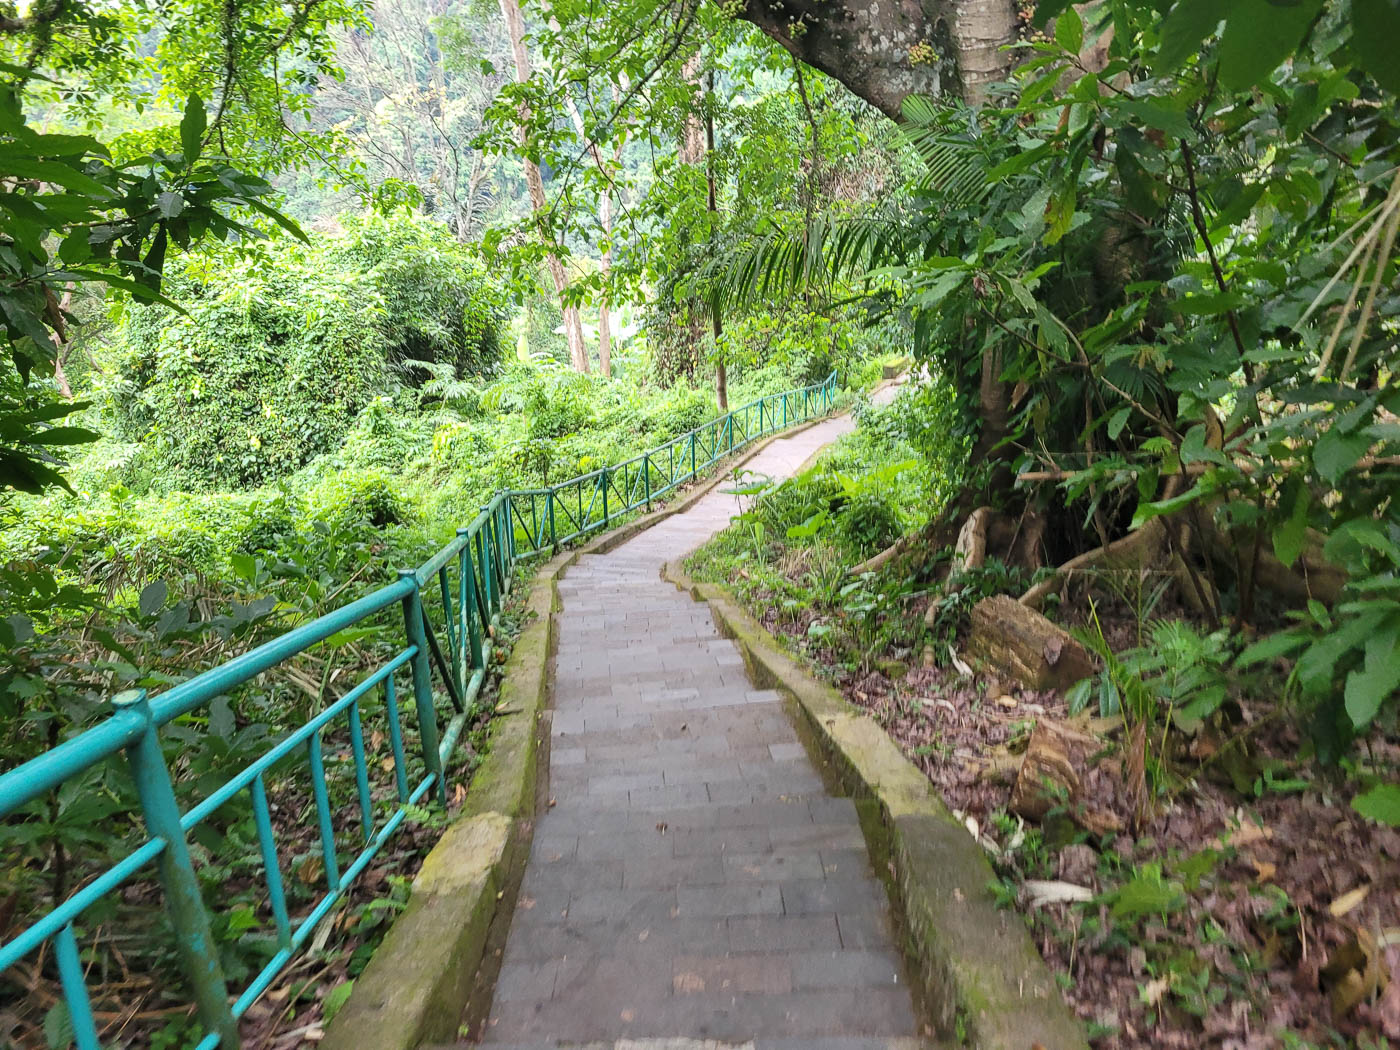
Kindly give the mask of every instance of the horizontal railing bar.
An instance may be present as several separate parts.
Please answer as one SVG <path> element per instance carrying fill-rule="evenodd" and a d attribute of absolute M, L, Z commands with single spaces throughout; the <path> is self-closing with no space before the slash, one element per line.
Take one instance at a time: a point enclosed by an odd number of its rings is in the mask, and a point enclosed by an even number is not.
<path fill-rule="evenodd" d="M 156 725 L 162 725 L 238 685 L 345 628 L 401 600 L 415 588 L 412 579 L 403 578 L 339 609 L 335 610 L 152 698 L 151 709 Z"/>
<path fill-rule="evenodd" d="M 416 647 L 409 646 L 330 705 L 290 734 L 269 751 L 246 766 L 212 794 L 181 817 L 181 825 L 187 832 L 231 800 L 238 791 L 251 784 L 252 780 L 295 751 L 317 731 L 411 660 L 416 653 Z"/>
<path fill-rule="evenodd" d="M 43 754 L 0 776 L 0 816 L 7 815 L 19 807 L 57 787 L 65 781 L 124 749 L 136 741 L 145 730 L 145 721 L 133 712 L 118 712 L 108 719 L 62 742 Z"/>
<path fill-rule="evenodd" d="M 0 948 L 0 972 L 8 968 L 72 921 L 104 895 L 113 890 L 147 864 L 155 860 L 166 847 L 165 839 L 157 837 L 149 840 L 130 855 L 114 865 Z"/>

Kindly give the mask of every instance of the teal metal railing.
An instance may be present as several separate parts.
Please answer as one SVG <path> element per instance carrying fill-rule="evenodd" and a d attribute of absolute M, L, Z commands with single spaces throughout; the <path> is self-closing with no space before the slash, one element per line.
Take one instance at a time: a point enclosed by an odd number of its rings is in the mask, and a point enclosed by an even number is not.
<path fill-rule="evenodd" d="M 0 973 L 50 944 L 78 1050 L 100 1050 L 77 931 L 89 909 L 152 867 L 160 884 L 183 973 L 203 1032 L 197 1050 L 239 1046 L 238 1021 L 289 963 L 416 805 L 429 796 L 446 802 L 445 771 L 470 720 L 491 659 L 492 640 L 517 562 L 567 544 L 641 509 L 757 438 L 830 411 L 835 396 L 835 373 L 822 383 L 754 401 L 631 460 L 547 488 L 499 492 L 455 539 L 416 570 L 401 570 L 397 581 L 150 698 L 142 689 L 113 697 L 111 716 L 0 777 L 0 822 L 36 820 L 29 806 L 99 765 L 126 762 L 145 828 L 142 842 L 0 946 Z M 182 811 L 159 731 L 353 626 L 382 618 L 397 605 L 402 615 L 402 643 L 375 670 L 200 800 Z M 235 802 L 251 807 L 275 948 L 271 957 L 235 996 L 225 975 L 189 844 L 194 833 Z M 269 774 L 304 759 L 324 888 L 293 917 L 269 793 Z M 353 843 L 337 832 L 326 772 L 328 741 L 339 761 L 347 748 L 354 768 L 353 807 L 359 814 Z M 386 728 L 391 756 L 374 765 L 367 758 L 364 713 L 372 701 Z M 398 702 L 403 679 L 412 704 Z M 370 775 L 384 774 L 377 798 Z M 441 704 L 434 690 L 434 670 L 442 686 Z"/>

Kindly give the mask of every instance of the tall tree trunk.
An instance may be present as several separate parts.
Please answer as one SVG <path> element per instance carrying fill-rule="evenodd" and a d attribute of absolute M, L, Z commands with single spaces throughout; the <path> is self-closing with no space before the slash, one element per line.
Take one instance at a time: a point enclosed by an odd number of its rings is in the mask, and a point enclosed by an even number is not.
<path fill-rule="evenodd" d="M 614 173 L 620 170 L 621 155 L 626 142 L 626 135 L 616 148 L 611 167 L 607 165 L 597 144 L 589 139 L 586 126 L 580 110 L 572 97 L 565 94 L 564 104 L 579 139 L 587 145 L 589 154 L 605 183 L 599 199 L 599 218 L 604 234 L 606 245 L 601 254 L 600 268 L 605 280 L 610 278 L 612 263 L 611 240 L 613 231 L 612 190 L 611 185 Z M 603 376 L 611 376 L 611 333 L 608 294 L 606 290 L 599 305 L 599 370 Z M 557 19 L 551 13 L 549 21 L 552 31 L 562 36 L 563 31 Z M 629 81 L 624 72 L 620 80 L 625 91 Z"/>
<path fill-rule="evenodd" d="M 601 254 L 600 265 L 605 281 L 610 279 L 612 261 L 611 240 L 613 231 L 612 212 L 612 192 L 610 187 L 605 187 L 600 202 L 600 221 L 604 232 L 605 246 Z M 605 288 L 599 307 L 599 369 L 603 376 L 611 376 L 611 365 L 610 356 L 611 338 L 609 304 L 609 291 Z"/>
<path fill-rule="evenodd" d="M 911 94 L 937 95 L 952 90 L 969 102 L 981 102 L 990 83 L 1004 78 L 1011 68 L 1011 54 L 1003 49 L 1015 36 L 1016 10 L 1012 0 L 790 0 L 746 0 L 738 13 L 803 61 L 828 74 L 892 118 L 899 119 L 904 98 Z M 944 71 L 952 73 L 956 83 L 944 83 Z"/>
<path fill-rule="evenodd" d="M 546 260 L 546 266 L 560 301 L 571 362 L 577 372 L 589 372 L 589 362 L 578 307 L 568 301 L 568 277 L 557 250 L 557 244 L 547 229 L 545 219 L 548 208 L 541 172 L 537 164 L 523 154 L 529 144 L 528 113 L 522 112 L 517 129 L 517 138 L 522 148 L 522 161 L 533 212 L 540 235 L 550 247 Z M 524 40 L 523 17 L 517 0 L 498 0 L 510 39 L 518 83 L 527 83 L 531 75 L 529 55 Z"/>
<path fill-rule="evenodd" d="M 710 214 L 711 227 L 710 236 L 712 251 L 718 226 L 717 191 L 714 155 L 715 139 L 713 113 L 714 73 L 711 69 L 707 78 L 705 120 L 705 153 L 707 184 L 707 207 Z M 721 412 L 728 412 L 727 377 L 727 366 L 720 354 L 720 341 L 723 334 L 722 317 L 718 301 L 715 297 L 710 304 L 711 321 L 716 353 L 716 390 L 718 406 Z"/>

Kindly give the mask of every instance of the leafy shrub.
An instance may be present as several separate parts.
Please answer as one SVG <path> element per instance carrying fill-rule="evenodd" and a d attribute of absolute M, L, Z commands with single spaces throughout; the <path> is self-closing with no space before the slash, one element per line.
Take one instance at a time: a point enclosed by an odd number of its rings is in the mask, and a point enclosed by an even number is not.
<path fill-rule="evenodd" d="M 770 533 L 780 537 L 823 514 L 830 514 L 841 506 L 843 495 L 839 481 L 835 477 L 819 472 L 808 472 L 773 487 L 760 497 L 754 508 Z"/>
<path fill-rule="evenodd" d="M 553 368 L 530 380 L 525 393 L 525 409 L 530 416 L 529 433 L 533 439 L 558 438 L 581 429 L 589 422 L 592 413 L 589 399 L 588 381 L 580 374 Z"/>
<path fill-rule="evenodd" d="M 144 306 L 128 310 L 112 364 L 124 379 L 105 390 L 108 410 L 124 438 L 141 442 L 140 465 L 158 488 L 246 487 L 288 476 L 320 454 L 336 448 L 355 424 L 374 437 L 391 428 L 385 390 L 393 391 L 401 377 L 419 383 L 432 371 L 392 366 L 415 361 L 444 366 L 457 375 L 494 368 L 500 356 L 498 328 L 503 316 L 503 296 L 440 226 L 407 217 L 347 219 L 348 233 L 310 247 L 286 243 L 236 255 L 228 251 L 195 257 L 167 285 L 168 292 L 187 306 L 187 316 L 175 317 L 162 307 Z"/>
<path fill-rule="evenodd" d="M 359 471 L 346 471 L 332 474 L 309 491 L 306 496 L 306 516 L 312 522 L 321 521 L 340 529 L 362 520 L 376 528 L 403 523 L 408 517 L 406 506 L 390 475 L 381 470 L 371 468 Z"/>
<path fill-rule="evenodd" d="M 376 323 L 394 361 L 422 361 L 452 365 L 458 376 L 490 372 L 501 360 L 501 327 L 507 316 L 505 290 L 485 273 L 442 224 L 403 212 L 390 218 L 371 213 L 343 218 L 346 234 L 328 245 L 325 254 L 347 272 L 363 272 L 376 290 L 383 309 Z"/>
<path fill-rule="evenodd" d="M 866 490 L 858 493 L 844 503 L 836 516 L 837 531 L 848 547 L 861 554 L 872 554 L 892 544 L 904 532 L 899 513 L 889 497 L 877 492 Z"/>

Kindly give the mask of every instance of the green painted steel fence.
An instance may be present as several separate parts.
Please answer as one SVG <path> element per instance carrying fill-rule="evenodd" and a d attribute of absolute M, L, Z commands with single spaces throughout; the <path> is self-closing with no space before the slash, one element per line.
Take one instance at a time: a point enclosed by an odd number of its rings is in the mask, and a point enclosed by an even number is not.
<path fill-rule="evenodd" d="M 822 383 L 751 402 L 634 459 L 543 489 L 499 492 L 457 537 L 417 570 L 401 570 L 397 581 L 152 697 L 138 690 L 113 697 L 110 717 L 0 777 L 0 821 L 26 823 L 36 802 L 107 762 L 125 764 L 138 799 L 144 840 L 0 946 L 0 973 L 49 946 L 79 1050 L 98 1050 L 100 1043 L 77 932 L 89 910 L 136 878 L 159 880 L 179 962 L 203 1032 L 198 1049 L 239 1046 L 238 1021 L 304 945 L 415 807 L 429 797 L 446 801 L 445 769 L 470 721 L 491 657 L 492 640 L 518 561 L 558 548 L 641 509 L 760 436 L 829 412 L 835 395 L 835 373 Z M 193 713 L 268 671 L 359 624 L 381 620 L 397 606 L 403 623 L 394 653 L 349 690 L 183 811 L 159 735 L 162 727 L 188 723 Z M 273 950 L 267 963 L 236 991 L 224 972 L 189 844 L 207 824 L 218 834 L 218 814 L 234 804 L 251 808 Z M 320 889 L 295 910 L 288 901 L 286 843 L 279 843 L 268 786 L 273 772 L 279 781 L 290 776 L 309 791 Z M 327 760 L 353 765 L 357 828 L 337 832 L 326 772 Z M 385 726 L 391 757 L 377 764 L 367 758 L 364 714 L 370 704 Z"/>

